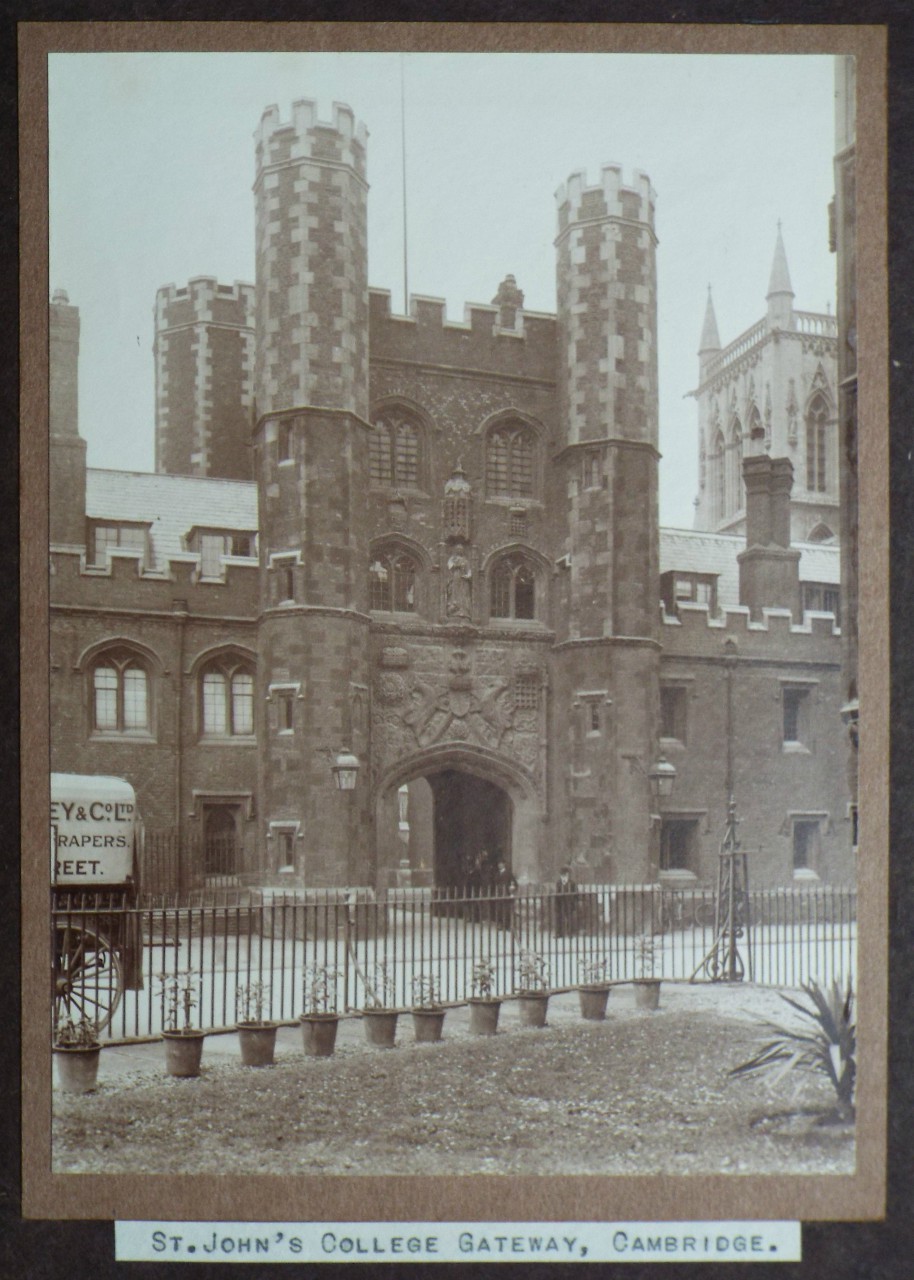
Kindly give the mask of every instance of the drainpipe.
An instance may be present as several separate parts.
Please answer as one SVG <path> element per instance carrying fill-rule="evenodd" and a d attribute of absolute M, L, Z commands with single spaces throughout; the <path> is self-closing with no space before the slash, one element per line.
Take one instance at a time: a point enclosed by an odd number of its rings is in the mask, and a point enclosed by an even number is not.
<path fill-rule="evenodd" d="M 174 720 L 175 724 L 174 765 L 175 825 L 177 848 L 178 891 L 182 895 L 186 888 L 187 870 L 184 857 L 183 830 L 183 688 L 185 637 L 185 630 L 188 617 L 187 600 L 175 598 L 173 605 L 177 626 L 177 656 L 175 682 Z"/>

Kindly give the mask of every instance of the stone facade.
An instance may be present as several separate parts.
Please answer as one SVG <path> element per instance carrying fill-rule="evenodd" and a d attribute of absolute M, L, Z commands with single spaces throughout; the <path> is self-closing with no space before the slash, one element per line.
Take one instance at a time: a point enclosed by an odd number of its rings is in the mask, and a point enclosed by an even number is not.
<path fill-rule="evenodd" d="M 446 883 L 465 880 L 484 848 L 524 881 L 553 880 L 560 864 L 572 861 L 578 877 L 641 883 L 667 873 L 713 881 L 729 793 L 736 795 L 758 883 L 784 883 L 800 873 L 846 882 L 853 874 L 843 767 L 836 767 L 841 640 L 832 618 L 809 613 L 801 589 L 805 567 L 835 584 L 837 548 L 793 548 L 779 516 L 791 462 L 762 454 L 755 540 L 659 530 L 654 195 L 647 178 L 606 167 L 593 187 L 578 173 L 558 192 L 557 315 L 528 312 L 514 277 L 503 279 L 490 305 L 469 305 L 461 322 L 448 321 L 441 300 L 413 296 L 408 317 L 391 314 L 389 294 L 367 288 L 365 130 L 340 106 L 328 124 L 304 101 L 285 124 L 271 108 L 257 134 L 257 262 L 252 459 L 256 482 L 89 472 L 85 503 L 59 486 L 61 536 L 52 539 L 54 768 L 122 773 L 137 785 L 148 827 L 235 837 L 235 871 L 262 875 L 292 868 L 310 885 L 389 883 L 407 859 L 414 874 Z M 66 474 L 78 431 L 72 418 L 52 435 L 52 477 Z M 669 800 L 651 796 L 650 769 L 663 754 L 676 765 L 677 783 Z M 352 791 L 335 789 L 330 766 L 345 749 L 361 766 Z M 73 323 L 58 299 L 51 326 Z M 218 449 L 206 456 L 211 475 L 220 475 Z M 235 386 L 250 373 L 241 356 Z"/>

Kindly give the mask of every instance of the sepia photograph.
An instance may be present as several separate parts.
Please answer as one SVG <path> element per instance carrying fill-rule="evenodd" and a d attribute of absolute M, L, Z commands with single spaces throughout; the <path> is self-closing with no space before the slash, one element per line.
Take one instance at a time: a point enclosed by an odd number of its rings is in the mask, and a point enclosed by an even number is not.
<path fill-rule="evenodd" d="M 292 1189 L 331 1180 L 341 1204 L 369 1179 L 473 1181 L 480 1205 L 517 1179 L 623 1179 L 648 1176 L 717 1187 L 739 1176 L 815 1185 L 819 1217 L 841 1203 L 865 1217 L 879 1190 L 854 1198 L 861 1157 L 880 1186 L 879 1116 L 882 1073 L 882 799 L 858 814 L 860 558 L 858 343 L 858 56 L 825 42 L 797 52 L 520 49 L 51 49 L 47 56 L 48 665 L 50 848 L 28 862 L 50 936 L 49 1187 L 129 1178 L 134 1209 L 154 1175 L 273 1176 Z M 884 537 L 869 526 L 868 599 L 884 591 Z M 865 421 L 875 477 L 888 423 Z M 869 1081 L 872 1111 L 861 1113 L 857 1077 Z"/>

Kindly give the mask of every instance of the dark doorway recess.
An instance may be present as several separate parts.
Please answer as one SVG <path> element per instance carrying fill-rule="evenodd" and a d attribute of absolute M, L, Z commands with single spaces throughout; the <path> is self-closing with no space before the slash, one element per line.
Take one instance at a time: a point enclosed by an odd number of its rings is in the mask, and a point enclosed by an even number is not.
<path fill-rule="evenodd" d="M 487 851 L 493 871 L 499 857 L 511 871 L 511 802 L 507 793 L 497 785 L 472 775 L 454 770 L 447 770 L 427 776 L 434 799 L 435 871 L 435 884 L 444 887 L 462 887 L 467 884 L 470 871 L 481 852 Z"/>

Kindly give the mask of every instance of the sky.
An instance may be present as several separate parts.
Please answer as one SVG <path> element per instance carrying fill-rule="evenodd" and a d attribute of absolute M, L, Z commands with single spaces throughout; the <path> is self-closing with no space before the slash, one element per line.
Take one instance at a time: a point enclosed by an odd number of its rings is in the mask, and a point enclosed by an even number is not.
<path fill-rule="evenodd" d="M 691 528 L 697 484 L 697 351 L 710 283 L 723 346 L 762 317 L 779 219 L 799 310 L 834 310 L 835 258 L 828 252 L 827 207 L 833 193 L 834 111 L 833 59 L 818 55 L 414 53 L 98 53 L 49 56 L 50 289 L 64 288 L 81 315 L 80 423 L 90 466 L 152 471 L 154 418 L 153 309 L 157 288 L 205 274 L 225 283 L 254 280 L 253 134 L 265 106 L 275 103 L 286 120 L 295 99 L 313 98 L 328 121 L 334 101 L 347 103 L 368 129 L 369 284 L 392 291 L 392 311 L 404 313 L 401 127 L 401 71 L 405 94 L 409 292 L 445 299 L 448 319 L 462 320 L 466 303 L 489 303 L 504 275 L 513 272 L 531 310 L 555 312 L 555 190 L 575 171 L 595 185 L 606 162 L 647 172 L 656 191 L 661 519 L 668 526 Z"/>

